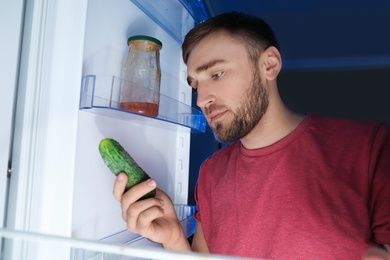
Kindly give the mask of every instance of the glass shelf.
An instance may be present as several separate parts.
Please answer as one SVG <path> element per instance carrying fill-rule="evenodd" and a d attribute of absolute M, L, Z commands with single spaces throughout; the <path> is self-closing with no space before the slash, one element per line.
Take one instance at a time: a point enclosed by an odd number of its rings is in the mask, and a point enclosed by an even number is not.
<path fill-rule="evenodd" d="M 143 259 L 154 260 L 211 260 L 252 260 L 254 259 L 208 254 L 203 254 L 192 252 L 175 251 L 138 245 L 121 245 L 98 241 L 93 241 L 62 236 L 14 230 L 0 228 L 0 240 L 3 242 L 0 245 L 0 260 L 94 260 L 139 260 Z M 90 258 L 85 258 L 70 254 L 74 249 L 79 249 L 95 251 L 105 253 L 98 256 Z"/>
<path fill-rule="evenodd" d="M 154 21 L 179 43 L 181 44 L 186 34 L 194 26 L 187 27 L 185 26 L 191 18 L 194 20 L 195 24 L 199 24 L 210 17 L 202 1 L 200 0 L 182 0 L 178 1 L 168 0 L 161 1 L 149 0 L 130 0 L 149 17 Z"/>
<path fill-rule="evenodd" d="M 164 260 L 180 260 L 184 259 L 189 260 L 238 260 L 251 259 L 208 254 L 201 254 L 193 252 L 184 252 L 167 250 L 162 248 L 160 244 L 155 243 L 141 236 L 127 231 L 123 231 L 97 241 L 84 239 L 47 234 L 13 230 L 0 228 L 0 260 L 50 260 L 54 259 L 63 260 L 139 260 L 143 259 Z M 188 238 L 195 232 L 196 222 L 194 215 L 196 207 L 191 205 L 176 204 L 175 210 L 184 232 Z"/>
<path fill-rule="evenodd" d="M 94 113 L 121 119 L 144 123 L 146 117 L 148 120 L 164 122 L 162 124 L 174 124 L 188 127 L 197 132 L 205 132 L 206 128 L 206 121 L 202 112 L 186 104 L 162 94 L 160 94 L 160 100 L 158 116 L 157 117 L 153 117 L 124 110 L 120 108 L 120 93 L 121 85 L 124 80 L 118 77 L 110 76 L 85 75 L 82 78 L 80 105 L 80 109 L 87 110 Z"/>
<path fill-rule="evenodd" d="M 112 260 L 157 259 L 207 259 L 195 254 L 190 254 L 184 255 L 179 252 L 174 252 L 163 249 L 160 244 L 155 243 L 139 235 L 129 232 L 126 230 L 102 239 L 98 241 L 87 240 L 73 237 L 69 237 L 5 229 L 0 228 L 0 260 L 19 260 L 23 259 L 30 260 L 62 259 L 73 260 Z M 191 205 L 176 204 L 175 207 L 176 213 L 186 236 L 189 237 L 194 233 L 196 225 L 194 214 L 196 207 Z"/>

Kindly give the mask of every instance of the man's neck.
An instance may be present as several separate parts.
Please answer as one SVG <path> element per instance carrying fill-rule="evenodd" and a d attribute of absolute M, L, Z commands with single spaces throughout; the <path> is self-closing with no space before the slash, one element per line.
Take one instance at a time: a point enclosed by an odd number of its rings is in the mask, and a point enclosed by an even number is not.
<path fill-rule="evenodd" d="M 273 144 L 277 142 L 285 137 L 293 131 L 304 119 L 304 115 L 296 113 L 292 111 L 285 107 L 283 103 L 280 103 L 280 106 L 269 107 L 266 113 L 259 123 L 248 135 L 241 139 L 242 145 L 247 149 L 257 149 L 265 147 Z"/>

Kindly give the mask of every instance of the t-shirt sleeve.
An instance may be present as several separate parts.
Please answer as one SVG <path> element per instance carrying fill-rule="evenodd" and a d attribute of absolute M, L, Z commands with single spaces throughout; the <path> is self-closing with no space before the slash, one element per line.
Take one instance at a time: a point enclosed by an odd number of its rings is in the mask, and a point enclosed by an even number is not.
<path fill-rule="evenodd" d="M 194 193 L 194 197 L 196 202 L 196 209 L 194 215 L 194 216 L 197 221 L 201 222 L 201 216 L 199 207 L 198 198 L 198 182 L 195 187 Z"/>
<path fill-rule="evenodd" d="M 381 124 L 373 141 L 370 164 L 370 172 L 372 172 L 370 206 L 370 210 L 372 226 L 372 230 L 375 242 L 382 244 L 390 244 L 390 127 Z"/>
<path fill-rule="evenodd" d="M 194 214 L 195 219 L 200 222 L 202 222 L 202 213 L 203 215 L 203 220 L 207 219 L 208 217 L 208 213 L 210 209 L 210 186 L 211 188 L 210 171 L 209 167 L 210 163 L 208 158 L 202 164 L 200 167 L 198 180 L 195 186 L 194 192 L 194 196 L 196 203 L 196 210 Z"/>

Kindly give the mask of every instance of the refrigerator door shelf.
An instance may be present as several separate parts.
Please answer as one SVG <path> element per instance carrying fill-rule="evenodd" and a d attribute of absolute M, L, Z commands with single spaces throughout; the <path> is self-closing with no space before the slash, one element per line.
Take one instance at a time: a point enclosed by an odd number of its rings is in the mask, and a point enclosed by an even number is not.
<path fill-rule="evenodd" d="M 186 0 L 174 1 L 170 0 L 166 1 L 142 0 L 130 0 L 138 7 L 149 17 L 168 33 L 171 37 L 181 44 L 186 34 L 193 26 L 192 22 L 193 20 L 197 25 L 207 19 L 209 15 L 202 1 Z"/>
<path fill-rule="evenodd" d="M 186 104 L 162 94 L 160 94 L 159 112 L 157 117 L 150 117 L 146 115 L 136 113 L 121 109 L 119 105 L 120 103 L 120 94 L 121 86 L 124 80 L 118 77 L 113 76 L 87 75 L 82 77 L 81 95 L 80 102 L 80 109 L 87 109 L 91 112 L 116 118 L 134 121 L 140 121 L 140 123 L 145 124 L 145 117 L 157 121 L 161 121 L 165 124 L 170 123 L 183 126 L 188 127 L 197 132 L 205 132 L 206 128 L 206 121 L 202 112 Z"/>

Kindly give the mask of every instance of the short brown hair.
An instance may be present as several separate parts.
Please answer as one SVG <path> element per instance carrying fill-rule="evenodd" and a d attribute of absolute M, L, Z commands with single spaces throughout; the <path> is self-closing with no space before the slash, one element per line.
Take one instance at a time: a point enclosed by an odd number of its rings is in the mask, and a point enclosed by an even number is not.
<path fill-rule="evenodd" d="M 227 32 L 232 36 L 242 41 L 247 48 L 249 56 L 256 64 L 259 56 L 264 50 L 271 46 L 273 46 L 280 50 L 279 45 L 272 29 L 265 21 L 260 18 L 237 12 L 229 12 L 213 17 L 190 30 L 186 36 L 182 45 L 182 55 L 184 63 L 187 64 L 188 58 L 193 48 L 206 36 L 213 32 L 223 30 Z"/>

